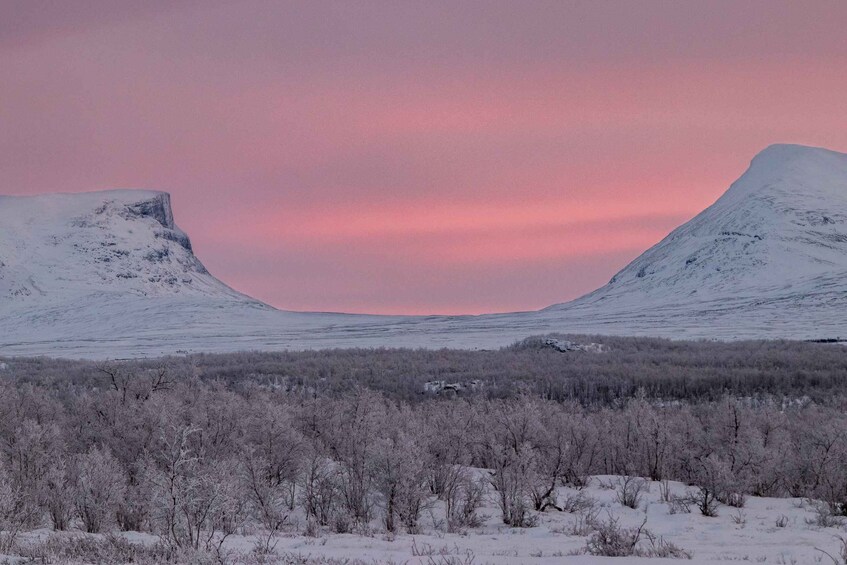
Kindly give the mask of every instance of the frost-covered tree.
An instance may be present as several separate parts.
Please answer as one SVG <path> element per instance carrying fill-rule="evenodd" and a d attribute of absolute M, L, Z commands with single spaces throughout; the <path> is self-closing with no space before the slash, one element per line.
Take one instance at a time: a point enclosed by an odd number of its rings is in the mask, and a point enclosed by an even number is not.
<path fill-rule="evenodd" d="M 79 455 L 76 459 L 76 484 L 73 490 L 75 507 L 86 531 L 90 533 L 98 533 L 115 521 L 118 506 L 125 496 L 126 473 L 119 463 L 106 448 L 92 447 L 87 453 Z"/>
<path fill-rule="evenodd" d="M 376 443 L 373 456 L 374 460 L 373 465 L 376 476 L 375 487 L 380 496 L 386 530 L 394 532 L 396 527 L 395 519 L 399 519 L 408 532 L 417 533 L 419 516 L 425 505 L 429 493 L 428 482 L 428 470 L 430 466 L 421 436 L 423 431 L 411 411 L 393 409 L 386 414 L 381 436 Z"/>

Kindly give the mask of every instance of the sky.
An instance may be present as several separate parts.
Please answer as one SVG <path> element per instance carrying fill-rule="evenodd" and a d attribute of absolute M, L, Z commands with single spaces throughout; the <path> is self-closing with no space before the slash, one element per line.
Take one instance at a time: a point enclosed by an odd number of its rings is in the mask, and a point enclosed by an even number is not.
<path fill-rule="evenodd" d="M 103 0 L 0 0 L 0 194 L 18 195 L 143 187 L 171 192 L 176 222 L 190 235 L 196 253 L 212 273 L 235 288 L 283 309 L 407 314 L 474 313 L 535 309 L 573 299 L 606 283 L 619 269 L 720 196 L 766 145 L 787 141 L 847 151 L 847 7 L 843 0 L 577 1 L 457 1 Z"/>

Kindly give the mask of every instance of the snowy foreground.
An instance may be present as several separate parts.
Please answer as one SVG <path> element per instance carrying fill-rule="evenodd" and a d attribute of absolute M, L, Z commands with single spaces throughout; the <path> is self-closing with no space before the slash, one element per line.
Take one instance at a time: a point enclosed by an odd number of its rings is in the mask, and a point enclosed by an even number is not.
<path fill-rule="evenodd" d="M 314 532 L 309 536 L 303 535 L 302 519 L 293 518 L 287 532 L 281 533 L 270 542 L 271 552 L 260 556 L 256 550 L 266 539 L 258 532 L 227 537 L 223 544 L 219 558 L 226 563 L 367 563 L 450 564 L 573 564 L 674 562 L 669 558 L 645 557 L 601 557 L 587 554 L 586 548 L 594 530 L 589 524 L 593 520 L 602 524 L 616 519 L 621 528 L 638 528 L 646 521 L 639 546 L 646 549 L 668 541 L 695 564 L 735 562 L 786 564 L 843 563 L 841 536 L 847 535 L 842 525 L 821 526 L 813 503 L 807 500 L 749 497 L 742 509 L 720 506 L 717 517 L 703 517 L 693 505 L 689 514 L 683 510 L 671 511 L 672 504 L 662 501 L 663 484 L 652 481 L 637 510 L 619 504 L 613 485 L 618 477 L 592 477 L 589 486 L 581 490 L 560 488 L 559 501 L 583 495 L 594 507 L 574 512 L 549 511 L 541 515 L 537 526 L 519 529 L 503 526 L 492 498 L 481 513 L 487 517 L 482 526 L 457 533 L 446 533 L 438 518 L 444 511 L 436 505 L 427 511 L 420 535 L 386 534 L 375 521 L 372 531 L 358 535 Z M 104 538 L 98 535 L 77 533 L 56 534 L 41 530 L 23 535 L 19 543 L 33 548 L 31 557 L 39 556 L 38 544 L 51 536 Z M 129 542 L 153 546 L 159 539 L 149 534 L 126 533 L 121 535 Z M 683 495 L 692 488 L 672 481 L 668 484 L 671 495 Z M 4 556 L 10 563 L 32 562 L 22 557 Z M 54 559 L 45 562 L 74 562 Z"/>

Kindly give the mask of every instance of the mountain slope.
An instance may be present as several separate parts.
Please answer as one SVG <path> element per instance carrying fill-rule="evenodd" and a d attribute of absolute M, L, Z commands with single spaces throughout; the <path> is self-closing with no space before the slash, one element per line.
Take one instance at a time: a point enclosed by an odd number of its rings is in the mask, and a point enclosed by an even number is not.
<path fill-rule="evenodd" d="M 785 327 L 779 335 L 809 338 L 847 336 L 838 307 L 845 304 L 847 287 L 847 155 L 822 149 L 791 145 L 773 145 L 756 156 L 747 172 L 714 204 L 677 229 L 614 276 L 608 285 L 571 303 L 557 305 L 546 309 L 569 317 L 583 315 L 590 311 L 625 322 L 632 317 L 666 318 L 668 322 L 681 317 L 691 318 L 682 324 L 704 337 L 768 335 L 773 328 L 757 327 L 767 323 Z M 708 326 L 720 322 L 719 332 Z M 670 328 L 660 334 L 674 335 Z"/>
<path fill-rule="evenodd" d="M 847 337 L 847 159 L 847 155 L 821 149 L 790 145 L 772 145 L 754 158 L 748 171 L 714 204 L 673 232 L 618 273 L 607 285 L 577 300 L 535 312 L 473 316 L 393 317 L 283 312 L 234 291 L 210 275 L 193 254 L 188 237 L 175 226 L 168 196 L 160 192 L 124 191 L 32 197 L 0 197 L 0 328 L 0 355 L 43 354 L 98 358 L 164 354 L 185 351 L 219 351 L 329 347 L 498 347 L 533 334 L 548 332 L 647 335 L 680 338 L 777 338 L 814 339 Z"/>
<path fill-rule="evenodd" d="M 596 298 L 628 295 L 638 301 L 651 297 L 665 301 L 669 298 L 706 300 L 740 294 L 763 296 L 792 289 L 806 293 L 815 291 L 820 282 L 847 271 L 847 155 L 820 149 L 788 145 L 776 145 L 768 148 L 754 158 L 749 170 L 714 204 L 679 228 L 616 275 L 607 286 L 595 293 Z"/>

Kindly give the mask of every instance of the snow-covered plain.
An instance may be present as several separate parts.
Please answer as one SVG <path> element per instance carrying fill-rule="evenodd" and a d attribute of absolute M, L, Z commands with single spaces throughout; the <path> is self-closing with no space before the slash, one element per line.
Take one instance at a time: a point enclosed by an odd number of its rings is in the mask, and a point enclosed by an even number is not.
<path fill-rule="evenodd" d="M 800 565 L 833 562 L 824 552 L 839 557 L 842 545 L 840 537 L 847 536 L 844 526 L 821 527 L 815 524 L 815 514 L 808 500 L 749 497 L 743 509 L 720 506 L 717 517 L 703 517 L 693 506 L 691 513 L 671 513 L 670 505 L 661 500 L 661 483 L 652 482 L 638 509 L 627 508 L 616 501 L 616 492 L 608 487 L 617 477 L 593 477 L 588 487 L 580 491 L 564 487 L 559 489 L 559 499 L 581 492 L 596 503 L 595 513 L 600 521 L 615 517 L 623 528 L 636 528 L 646 519 L 645 528 L 690 554 L 692 560 L 642 557 L 598 557 L 584 553 L 590 529 L 574 534 L 574 525 L 584 518 L 578 513 L 551 511 L 541 514 L 538 525 L 528 528 L 509 528 L 500 522 L 497 508 L 491 498 L 480 513 L 488 517 L 482 526 L 457 533 L 447 533 L 437 518 L 444 513 L 442 507 L 434 506 L 423 524 L 420 534 L 386 534 L 375 521 L 372 533 L 362 535 L 319 532 L 311 536 L 304 536 L 302 520 L 292 516 L 291 526 L 273 541 L 274 556 L 265 563 L 301 563 L 292 558 L 337 559 L 337 563 L 398 564 L 453 564 L 474 565 L 557 564 L 592 565 L 604 563 L 675 563 L 710 564 L 734 562 Z M 223 548 L 234 563 L 236 554 L 249 554 L 262 538 L 262 533 L 234 535 L 225 540 Z M 121 533 L 134 543 L 155 544 L 159 539 L 151 534 Z M 36 543 L 52 534 L 45 529 L 23 535 L 22 543 Z M 670 482 L 670 493 L 680 495 L 691 488 L 680 483 Z M 98 535 L 70 532 L 51 535 L 94 536 Z"/>
<path fill-rule="evenodd" d="M 607 285 L 579 299 L 534 312 L 464 316 L 373 316 L 279 311 L 235 291 L 209 274 L 192 252 L 187 236 L 175 226 L 168 194 L 150 191 L 121 191 L 0 198 L 0 355 L 46 355 L 91 358 L 120 358 L 203 351 L 268 350 L 343 347 L 495 348 L 534 334 L 551 332 L 726 339 L 767 338 L 810 339 L 847 338 L 847 176 L 847 155 L 817 148 L 774 144 L 754 158 L 748 171 L 713 205 L 676 230 L 619 272 Z"/>

